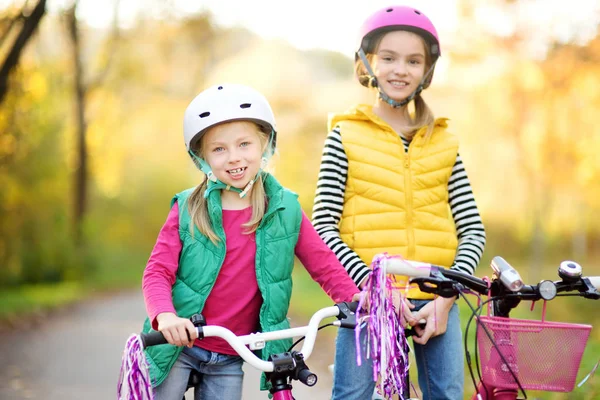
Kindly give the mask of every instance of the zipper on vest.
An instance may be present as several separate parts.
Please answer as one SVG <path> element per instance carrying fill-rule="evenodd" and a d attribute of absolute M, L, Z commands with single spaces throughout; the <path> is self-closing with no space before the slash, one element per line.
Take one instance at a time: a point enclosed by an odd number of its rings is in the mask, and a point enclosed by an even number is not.
<path fill-rule="evenodd" d="M 415 245 L 413 221 L 413 212 L 412 189 L 410 165 L 410 154 L 413 147 L 409 144 L 408 153 L 405 153 L 405 160 L 404 165 L 405 169 L 404 173 L 405 183 L 405 191 L 406 217 L 407 245 L 407 257 L 410 261 L 414 259 L 415 251 Z"/>

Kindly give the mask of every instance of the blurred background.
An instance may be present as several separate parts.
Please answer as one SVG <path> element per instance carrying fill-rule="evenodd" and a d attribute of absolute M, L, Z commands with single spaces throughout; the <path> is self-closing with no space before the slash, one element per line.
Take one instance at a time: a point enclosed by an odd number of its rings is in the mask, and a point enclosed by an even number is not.
<path fill-rule="evenodd" d="M 279 152 L 272 163 L 272 171 L 284 185 L 299 194 L 303 208 L 310 216 L 328 113 L 342 111 L 358 101 L 372 102 L 374 97 L 353 79 L 353 56 L 358 26 L 368 14 L 391 3 L 387 1 L 306 1 L 295 3 L 260 0 L 248 1 L 120 0 L 0 0 L 0 322 L 5 329 L 17 326 L 22 317 L 76 302 L 96 293 L 140 289 L 141 274 L 169 208 L 171 196 L 203 179 L 184 151 L 182 123 L 184 109 L 196 94 L 215 83 L 234 82 L 253 86 L 266 95 L 274 109 L 279 130 Z M 488 235 L 487 246 L 477 276 L 490 275 L 489 260 L 500 254 L 530 281 L 557 279 L 556 270 L 561 260 L 572 259 L 582 264 L 585 275 L 600 275 L 600 132 L 596 115 L 600 106 L 600 4 L 594 1 L 520 0 L 404 1 L 427 14 L 439 30 L 442 52 L 432 85 L 423 95 L 437 116 L 450 117 L 449 129 L 460 137 L 460 149 Z M 574 300 L 556 302 L 549 310 L 548 319 L 596 324 L 582 363 L 581 378 L 592 369 L 600 357 L 600 320 L 597 302 Z M 307 316 L 328 301 L 300 266 L 297 270 L 292 312 Z M 597 376 L 568 398 L 593 398 L 600 395 L 600 382 Z"/>

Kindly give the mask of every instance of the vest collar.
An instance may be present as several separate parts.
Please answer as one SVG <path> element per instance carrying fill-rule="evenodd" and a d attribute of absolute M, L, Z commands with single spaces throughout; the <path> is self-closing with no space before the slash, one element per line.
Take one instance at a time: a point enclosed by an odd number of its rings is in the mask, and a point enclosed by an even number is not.
<path fill-rule="evenodd" d="M 339 122 L 348 120 L 359 121 L 369 121 L 375 124 L 385 130 L 393 131 L 389 124 L 373 112 L 373 106 L 366 104 L 358 104 L 345 112 L 337 114 L 329 114 L 328 129 L 330 132 Z M 434 128 L 447 128 L 447 122 L 448 118 L 436 118 L 434 121 Z M 419 130 L 415 136 L 424 134 L 426 130 L 426 126 Z"/>
<path fill-rule="evenodd" d="M 263 175 L 263 179 L 265 190 L 268 200 L 268 206 L 263 219 L 269 215 L 282 208 L 284 187 L 270 174 L 264 171 Z M 222 210 L 221 195 L 221 191 L 212 191 L 209 195 L 208 200 L 210 217 L 214 227 L 218 220 L 220 225 Z"/>

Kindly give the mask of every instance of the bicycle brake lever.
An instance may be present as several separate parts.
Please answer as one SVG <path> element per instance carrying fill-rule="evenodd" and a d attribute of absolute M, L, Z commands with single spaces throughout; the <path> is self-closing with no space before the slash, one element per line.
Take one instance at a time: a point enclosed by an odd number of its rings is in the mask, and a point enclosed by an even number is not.
<path fill-rule="evenodd" d="M 354 329 L 356 325 L 356 316 L 355 312 L 358 306 L 358 302 L 343 302 L 335 305 L 339 308 L 339 313 L 337 317 L 340 322 L 340 327 Z"/>
<path fill-rule="evenodd" d="M 588 278 L 584 278 L 583 280 L 582 278 L 584 285 L 585 285 L 587 290 L 583 291 L 581 291 L 583 297 L 585 298 L 596 299 L 596 300 L 600 299 L 600 293 Z"/>
<path fill-rule="evenodd" d="M 419 287 L 419 289 L 423 292 L 435 294 L 445 298 L 450 298 L 458 296 L 459 291 L 454 282 L 450 280 L 430 277 L 420 277 L 418 278 L 412 278 L 410 283 L 416 283 Z"/>

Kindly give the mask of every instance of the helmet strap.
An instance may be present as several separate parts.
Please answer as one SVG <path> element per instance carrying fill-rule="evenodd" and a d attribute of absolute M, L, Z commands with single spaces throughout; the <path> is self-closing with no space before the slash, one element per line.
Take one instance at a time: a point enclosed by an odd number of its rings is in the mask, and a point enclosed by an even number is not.
<path fill-rule="evenodd" d="M 269 141 L 261 159 L 261 162 L 259 170 L 256 175 L 245 187 L 239 194 L 240 198 L 244 198 L 250 190 L 258 178 L 263 172 L 267 165 L 269 160 L 274 153 L 273 144 L 275 135 L 275 131 L 272 129 L 269 137 Z"/>
<path fill-rule="evenodd" d="M 275 131 L 272 129 L 269 137 L 269 141 L 265 150 L 262 156 L 259 170 L 256 175 L 245 187 L 239 194 L 240 198 L 244 198 L 253 186 L 256 181 L 263 172 L 267 165 L 269 160 L 273 156 L 274 152 L 273 144 L 275 135 Z"/>
<path fill-rule="evenodd" d="M 437 59 L 432 64 L 421 80 L 417 88 L 405 99 L 398 102 L 387 95 L 383 90 L 378 83 L 373 70 L 362 48 L 360 48 L 357 53 L 366 69 L 369 76 L 369 81 L 373 87 L 376 87 L 379 93 L 379 98 L 394 108 L 400 108 L 406 105 L 421 93 L 424 88 L 425 84 L 433 72 Z"/>

